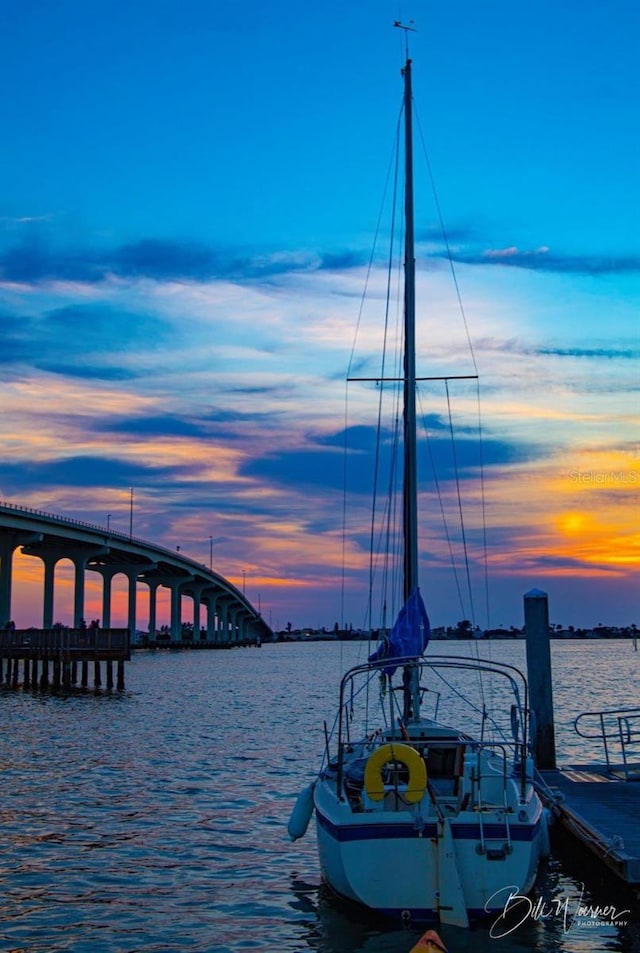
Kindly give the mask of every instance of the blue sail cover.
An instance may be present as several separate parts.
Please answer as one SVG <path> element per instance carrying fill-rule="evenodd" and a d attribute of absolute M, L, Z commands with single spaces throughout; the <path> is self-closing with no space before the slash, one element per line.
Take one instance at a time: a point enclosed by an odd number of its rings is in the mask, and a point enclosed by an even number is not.
<path fill-rule="evenodd" d="M 369 657 L 369 661 L 390 660 L 420 656 L 424 651 L 427 645 L 431 634 L 430 625 L 426 610 L 419 588 L 416 587 L 399 613 L 389 637 L 384 637 L 379 643 L 374 653 Z M 395 672 L 397 665 L 385 668 L 385 673 L 390 676 Z"/>

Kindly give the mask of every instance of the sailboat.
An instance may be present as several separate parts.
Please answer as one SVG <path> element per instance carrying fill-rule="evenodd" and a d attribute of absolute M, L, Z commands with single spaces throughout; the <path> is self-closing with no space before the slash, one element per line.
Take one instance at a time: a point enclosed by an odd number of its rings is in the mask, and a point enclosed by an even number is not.
<path fill-rule="evenodd" d="M 429 621 L 418 580 L 418 522 L 415 323 L 415 280 L 412 117 L 412 62 L 407 52 L 403 73 L 405 188 L 403 415 L 403 606 L 389 634 L 383 636 L 366 661 L 350 669 L 341 680 L 334 734 L 326 737 L 325 761 L 315 780 L 299 795 L 288 825 L 292 840 L 303 836 L 315 810 L 319 858 L 323 880 L 339 896 L 393 918 L 468 926 L 473 919 L 503 910 L 510 891 L 525 894 L 532 889 L 540 861 L 549 847 L 546 815 L 534 785 L 534 765 L 530 756 L 527 681 L 515 667 L 481 658 L 424 654 L 430 639 Z M 462 677 L 463 690 L 448 692 L 460 709 L 477 678 L 502 681 L 509 703 L 497 741 L 485 703 L 471 703 L 481 725 L 473 731 L 465 723 L 443 721 L 439 714 L 439 698 L 457 675 Z M 369 708 L 373 699 L 377 710 L 374 724 Z"/>

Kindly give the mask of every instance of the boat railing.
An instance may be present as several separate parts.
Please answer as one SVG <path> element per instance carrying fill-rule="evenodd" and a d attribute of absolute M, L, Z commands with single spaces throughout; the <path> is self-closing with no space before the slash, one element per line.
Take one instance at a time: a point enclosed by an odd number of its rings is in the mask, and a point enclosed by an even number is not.
<path fill-rule="evenodd" d="M 519 710 L 524 714 L 528 711 L 528 689 L 526 677 L 518 668 L 509 664 L 464 656 L 456 657 L 441 655 L 432 655 L 423 657 L 394 658 L 390 660 L 379 660 L 358 665 L 347 671 L 341 680 L 339 706 L 341 711 L 348 694 L 347 687 L 359 676 L 367 676 L 385 672 L 392 666 L 395 669 L 407 666 L 416 666 L 422 669 L 465 671 L 473 671 L 501 676 L 509 682 Z M 526 730 L 526 719 L 522 718 L 523 730 Z"/>
<path fill-rule="evenodd" d="M 582 738 L 600 741 L 603 746 L 608 773 L 617 776 L 623 775 L 625 780 L 640 780 L 640 708 L 630 708 L 612 709 L 581 713 L 574 721 L 574 730 Z"/>
<path fill-rule="evenodd" d="M 511 741 L 500 727 L 489 719 L 500 732 L 501 742 L 508 745 L 517 755 L 520 748 L 526 753 L 528 745 L 528 691 L 526 678 L 518 668 L 504 663 L 469 657 L 456 657 L 440 655 L 386 659 L 360 664 L 347 671 L 341 681 L 337 725 L 337 763 L 339 786 L 342 778 L 343 748 L 351 745 L 351 732 L 355 702 L 365 687 L 369 693 L 371 680 L 393 669 L 403 669 L 410 666 L 425 670 L 462 672 L 469 671 L 500 676 L 508 682 L 517 713 L 518 737 L 514 733 Z M 390 677 L 387 686 L 392 697 L 401 686 L 393 685 Z M 484 731 L 487 712 L 482 711 Z M 429 692 L 440 695 L 436 690 L 429 688 Z M 395 723 L 395 716 L 390 719 L 390 725 Z M 525 780 L 523 775 L 522 782 L 524 791 Z M 484 743 L 485 739 L 480 737 L 479 742 Z M 514 722 L 512 710 L 512 727 Z"/>
<path fill-rule="evenodd" d="M 482 771 L 482 758 L 478 758 L 479 771 L 478 776 L 478 815 L 480 831 L 480 841 L 479 848 L 482 853 L 494 854 L 496 858 L 512 852 L 512 842 L 509 815 L 508 780 L 510 773 L 510 760 L 505 745 L 499 743 L 483 742 L 479 746 L 479 750 L 489 750 L 492 755 L 499 757 L 501 765 L 499 769 Z M 502 844 L 495 846 L 496 836 L 491 838 L 493 845 L 487 843 L 489 839 L 485 831 L 484 816 L 484 810 L 494 811 L 497 809 L 503 812 L 504 828 L 504 839 Z M 485 799 L 484 795 L 488 787 L 484 780 L 491 777 L 498 782 L 499 796 Z"/>

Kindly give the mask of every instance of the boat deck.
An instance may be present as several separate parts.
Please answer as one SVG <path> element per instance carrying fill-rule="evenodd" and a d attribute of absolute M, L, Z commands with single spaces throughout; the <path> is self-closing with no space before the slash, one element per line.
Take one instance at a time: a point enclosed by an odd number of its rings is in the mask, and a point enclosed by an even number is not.
<path fill-rule="evenodd" d="M 559 822 L 583 843 L 610 870 L 636 891 L 640 886 L 640 780 L 624 780 L 608 771 L 605 764 L 565 766 L 559 769 L 540 771 L 549 791 L 541 794 Z"/>

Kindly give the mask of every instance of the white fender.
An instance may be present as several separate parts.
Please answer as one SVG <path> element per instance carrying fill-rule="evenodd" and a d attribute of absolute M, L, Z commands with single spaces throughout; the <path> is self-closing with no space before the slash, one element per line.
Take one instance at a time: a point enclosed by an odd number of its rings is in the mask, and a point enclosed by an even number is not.
<path fill-rule="evenodd" d="M 313 813 L 314 807 L 313 793 L 315 786 L 315 781 L 302 790 L 298 796 L 290 817 L 288 824 L 288 833 L 292 841 L 302 838 L 306 832 Z"/>

